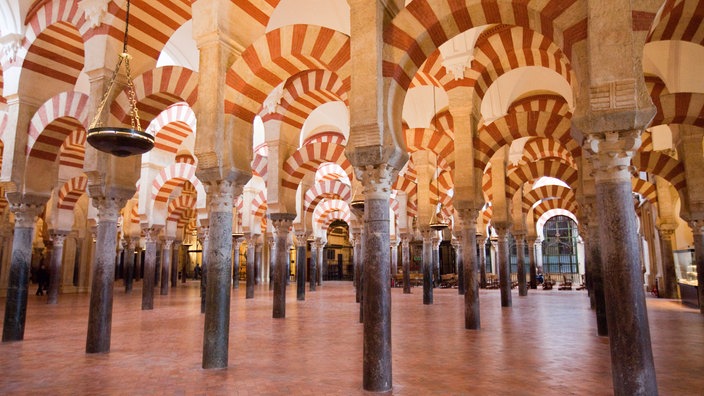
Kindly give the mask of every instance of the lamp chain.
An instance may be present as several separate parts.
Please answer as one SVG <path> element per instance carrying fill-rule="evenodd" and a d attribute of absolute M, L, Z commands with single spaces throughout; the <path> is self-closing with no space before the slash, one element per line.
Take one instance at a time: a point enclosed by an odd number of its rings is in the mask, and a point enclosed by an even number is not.
<path fill-rule="evenodd" d="M 105 91 L 97 109 L 96 108 L 95 116 L 89 127 L 91 129 L 102 126 L 101 114 L 102 114 L 106 103 L 111 92 L 115 81 L 123 60 L 120 56 L 119 59 L 109 81 L 107 89 Z"/>

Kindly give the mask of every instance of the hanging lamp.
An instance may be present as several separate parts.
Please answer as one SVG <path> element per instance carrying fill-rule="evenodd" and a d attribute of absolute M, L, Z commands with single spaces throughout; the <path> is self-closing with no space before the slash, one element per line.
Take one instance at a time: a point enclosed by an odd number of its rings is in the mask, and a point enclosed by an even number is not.
<path fill-rule="evenodd" d="M 359 193 L 357 188 L 355 188 L 355 191 L 353 195 L 352 199 L 350 203 L 350 207 L 355 210 L 362 212 L 364 212 L 365 205 L 365 201 L 363 196 Z"/>
<path fill-rule="evenodd" d="M 131 75 L 130 62 L 131 57 L 127 51 L 130 5 L 130 0 L 127 0 L 123 49 L 107 87 L 87 132 L 87 142 L 96 149 L 119 157 L 142 154 L 152 149 L 154 145 L 154 137 L 150 134 L 143 131 L 140 124 L 139 114 L 136 103 L 136 97 L 134 85 Z M 101 118 L 104 108 L 116 83 L 117 77 L 123 63 L 125 67 L 129 105 L 130 127 L 103 126 Z"/>
<path fill-rule="evenodd" d="M 439 231 L 446 229 L 449 225 L 445 221 L 442 215 L 442 204 L 440 201 L 440 196 L 438 182 L 439 174 L 441 173 L 438 172 L 435 178 L 436 186 L 436 190 L 438 198 L 438 204 L 435 209 L 431 217 L 429 224 L 429 228 L 434 230 Z M 435 99 L 435 88 L 433 85 L 433 124 L 435 132 L 437 132 L 436 102 Z M 436 155 L 436 173 L 438 169 L 438 160 Z"/>

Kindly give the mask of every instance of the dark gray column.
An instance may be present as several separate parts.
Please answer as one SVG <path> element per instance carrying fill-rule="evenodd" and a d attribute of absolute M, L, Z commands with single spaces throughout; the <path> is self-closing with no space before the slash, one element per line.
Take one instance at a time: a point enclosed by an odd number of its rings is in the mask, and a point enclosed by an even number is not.
<path fill-rule="evenodd" d="M 281 213 L 273 213 L 268 215 L 274 229 L 276 261 L 274 277 L 273 310 L 273 318 L 285 318 L 286 298 L 286 287 L 288 276 L 288 265 L 289 258 L 287 246 L 288 235 L 293 221 L 296 216 L 295 214 Z"/>
<path fill-rule="evenodd" d="M 256 240 L 259 236 L 255 234 L 249 234 L 247 237 L 247 246 L 246 279 L 246 298 L 249 299 L 254 298 L 254 277 L 255 255 L 255 246 Z"/>
<path fill-rule="evenodd" d="M 693 220 L 689 222 L 693 232 L 693 236 L 695 253 L 695 263 L 697 271 L 699 302 L 700 313 L 704 314 L 704 220 Z"/>
<path fill-rule="evenodd" d="M 92 197 L 93 205 L 97 208 L 98 216 L 96 248 L 92 274 L 92 280 L 86 344 L 86 353 L 102 353 L 109 352 L 110 348 L 113 295 L 113 287 L 115 275 L 115 255 L 117 239 L 117 222 L 120 210 L 132 195 L 126 193 L 124 197 Z"/>
<path fill-rule="evenodd" d="M 519 296 L 527 296 L 528 292 L 525 273 L 525 243 L 523 234 L 514 234 L 517 252 L 517 278 L 518 282 Z"/>
<path fill-rule="evenodd" d="M 476 249 L 476 223 L 478 214 L 478 210 L 466 209 L 456 209 L 457 217 L 458 235 L 458 239 L 461 245 L 462 259 L 464 267 L 465 287 L 465 329 L 479 330 L 481 326 L 480 316 L 479 283 L 477 278 L 478 272 Z"/>
<path fill-rule="evenodd" d="M 52 252 L 50 268 L 49 267 L 50 275 L 50 279 L 47 302 L 49 304 L 56 304 L 58 301 L 59 288 L 61 283 L 62 272 L 63 252 L 64 242 L 68 232 L 51 232 L 50 235 L 52 242 Z"/>
<path fill-rule="evenodd" d="M 180 255 L 179 261 L 181 264 L 182 271 L 183 277 L 182 275 L 181 283 L 183 284 L 187 282 L 187 275 L 190 269 L 190 260 L 188 251 L 190 245 L 183 245 L 183 244 L 179 246 L 179 257 Z"/>
<path fill-rule="evenodd" d="M 660 297 L 675 299 L 679 298 L 679 293 L 675 268 L 674 257 L 672 245 L 672 238 L 677 224 L 660 224 L 658 227 L 660 237 L 663 273 L 663 290 L 660 291 Z"/>
<path fill-rule="evenodd" d="M 433 262 L 432 239 L 434 231 L 428 228 L 421 228 L 421 234 L 423 239 L 422 252 L 423 287 L 423 304 L 428 305 L 433 304 Z"/>
<path fill-rule="evenodd" d="M 657 389 L 641 269 L 640 242 L 637 232 L 638 226 L 633 204 L 630 168 L 630 158 L 640 141 L 638 132 L 606 133 L 604 138 L 592 137 L 591 146 L 598 156 L 594 161 L 596 192 L 596 207 L 599 212 L 599 234 L 606 237 L 600 239 L 604 288 L 614 391 L 615 395 L 638 394 L 657 395 Z"/>
<path fill-rule="evenodd" d="M 432 251 L 433 273 L 433 286 L 438 287 L 441 281 L 440 276 L 439 260 L 440 256 L 439 251 L 439 247 L 442 240 L 437 231 L 435 231 L 432 240 Z"/>
<path fill-rule="evenodd" d="M 458 279 L 458 295 L 465 295 L 465 282 L 464 269 L 462 257 L 461 245 L 456 235 L 452 240 L 451 243 L 455 254 L 456 272 Z"/>
<path fill-rule="evenodd" d="M 390 234 L 389 201 L 392 181 L 397 173 L 383 165 L 374 168 L 367 166 L 356 171 L 358 175 L 362 174 L 365 200 L 363 241 L 364 253 L 364 266 L 362 303 L 364 323 L 363 340 L 363 388 L 368 391 L 389 391 L 392 386 L 391 332 L 391 293 L 389 280 L 390 272 Z"/>
<path fill-rule="evenodd" d="M 160 295 L 168 295 L 169 289 L 170 271 L 171 267 L 172 251 L 173 239 L 169 238 L 164 240 L 162 247 L 161 264 L 161 276 L 160 291 Z"/>
<path fill-rule="evenodd" d="M 154 290 L 154 270 L 156 263 L 156 240 L 159 230 L 155 227 L 151 227 L 149 228 L 143 228 L 144 239 L 145 241 L 144 272 L 142 291 L 142 310 L 153 310 Z"/>
<path fill-rule="evenodd" d="M 356 302 L 359 303 L 361 302 L 361 293 L 362 287 L 361 283 L 362 267 L 363 253 L 361 247 L 361 230 L 357 229 L 352 231 L 352 240 L 354 255 L 353 253 L 354 261 L 354 275 L 355 297 Z"/>
<path fill-rule="evenodd" d="M 142 258 L 142 248 L 140 238 L 137 238 L 135 245 L 135 253 L 136 253 L 134 269 L 135 273 L 135 277 L 134 277 L 136 281 L 140 281 L 142 277 L 142 270 L 144 264 Z"/>
<path fill-rule="evenodd" d="M 311 261 L 309 279 L 310 277 L 309 291 L 316 291 L 317 275 L 317 262 L 318 256 L 317 252 L 318 250 L 317 245 L 315 241 L 311 241 Z"/>
<path fill-rule="evenodd" d="M 307 262 L 306 253 L 308 232 L 302 231 L 298 231 L 296 234 L 296 243 L 297 248 L 296 253 L 296 273 L 297 295 L 297 300 L 301 301 L 305 301 L 306 272 L 306 266 Z"/>
<path fill-rule="evenodd" d="M 511 284 L 510 273 L 509 250 L 509 225 L 507 224 L 498 223 L 493 226 L 497 230 L 498 240 L 497 257 L 499 273 L 499 281 L 501 296 L 501 307 L 512 307 Z"/>
<path fill-rule="evenodd" d="M 485 289 L 487 286 L 486 258 L 486 248 L 485 250 L 486 237 L 480 234 L 479 233 L 476 237 L 478 245 L 479 258 L 479 264 L 480 280 L 479 282 L 480 288 Z"/>
<path fill-rule="evenodd" d="M 411 234 L 406 233 L 402 235 L 402 256 L 403 278 L 403 294 L 411 294 L 410 279 L 410 246 Z"/>
<path fill-rule="evenodd" d="M 125 292 L 127 293 L 131 292 L 133 288 L 133 284 L 135 268 L 135 246 L 139 243 L 139 239 L 128 236 L 126 236 L 125 242 L 124 253 L 125 251 L 123 264 L 124 264 L 124 279 Z"/>
<path fill-rule="evenodd" d="M 206 301 L 208 277 L 208 268 L 209 242 L 209 234 L 210 236 L 209 226 L 200 226 L 198 232 L 198 237 L 201 243 L 202 248 L 201 255 L 201 277 L 200 281 L 201 303 L 201 313 L 205 315 L 206 309 Z"/>
<path fill-rule="evenodd" d="M 397 274 L 398 270 L 398 247 L 399 241 L 395 239 L 394 239 L 392 240 L 391 241 L 391 273 L 392 279 Z"/>
<path fill-rule="evenodd" d="M 232 224 L 233 217 L 232 208 L 234 200 L 235 183 L 225 180 L 204 182 L 208 196 L 209 208 L 209 221 L 207 259 L 208 277 L 207 282 L 202 367 L 206 369 L 227 367 L 228 361 L 231 282 Z"/>
<path fill-rule="evenodd" d="M 239 286 L 239 271 L 241 263 L 240 262 L 240 250 L 241 244 L 244 239 L 243 237 L 236 237 L 234 240 L 233 257 L 234 255 L 233 274 L 233 288 L 238 290 Z"/>
<path fill-rule="evenodd" d="M 21 196 L 13 196 L 8 193 L 7 197 L 10 204 L 10 209 L 15 217 L 14 231 L 11 260 L 9 272 L 9 279 L 5 309 L 2 340 L 3 342 L 23 340 L 25 326 L 32 247 L 32 242 L 34 234 L 35 217 L 41 213 L 46 199 L 35 199 L 31 200 Z"/>
<path fill-rule="evenodd" d="M 600 336 L 608 336 L 608 331 L 605 296 L 604 291 L 604 269 L 602 263 L 601 243 L 599 221 L 599 210 L 593 197 L 590 197 L 582 206 L 587 216 L 588 221 L 586 225 L 588 232 L 588 241 L 586 254 L 590 271 L 590 278 L 594 299 L 594 303 L 597 326 L 597 334 Z"/>
<path fill-rule="evenodd" d="M 317 249 L 318 258 L 317 265 L 318 263 L 317 283 L 320 286 L 322 286 L 323 280 L 323 275 L 326 270 L 327 264 L 325 256 L 325 252 L 326 240 L 322 238 L 317 238 L 318 250 Z"/>
<path fill-rule="evenodd" d="M 180 253 L 180 249 L 182 245 L 182 240 L 175 240 L 172 246 L 172 253 L 171 258 L 172 256 L 171 267 L 171 287 L 173 288 L 177 287 L 178 280 L 178 276 L 179 268 L 181 268 L 180 261 L 181 254 Z M 185 271 L 183 271 L 181 276 L 185 277 Z"/>
<path fill-rule="evenodd" d="M 532 289 L 537 289 L 537 268 L 535 256 L 535 243 L 537 238 L 533 236 L 529 236 L 525 239 L 528 246 L 528 250 L 530 270 L 529 281 L 529 287 Z"/>
<path fill-rule="evenodd" d="M 269 290 L 273 292 L 274 282 L 274 274 L 276 266 L 275 238 L 272 236 L 267 238 L 269 252 L 268 257 L 269 255 Z"/>
<path fill-rule="evenodd" d="M 255 265 L 254 269 L 255 281 L 255 285 L 258 285 L 262 283 L 262 276 L 263 244 L 263 240 L 257 239 L 255 246 Z"/>

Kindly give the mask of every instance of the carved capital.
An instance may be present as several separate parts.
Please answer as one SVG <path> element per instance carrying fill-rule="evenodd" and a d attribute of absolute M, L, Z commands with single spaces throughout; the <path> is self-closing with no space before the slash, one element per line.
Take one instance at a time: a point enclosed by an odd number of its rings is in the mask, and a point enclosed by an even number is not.
<path fill-rule="evenodd" d="M 201 244 L 205 243 L 208 239 L 209 230 L 209 226 L 199 226 L 198 229 L 197 233 L 197 237 Z"/>
<path fill-rule="evenodd" d="M 68 234 L 68 232 L 58 231 L 54 231 L 56 232 L 50 232 L 50 236 L 52 243 L 54 247 L 62 247 Z"/>
<path fill-rule="evenodd" d="M 297 244 L 297 246 L 304 246 L 304 248 L 307 244 L 307 240 L 311 234 L 311 232 L 307 231 L 298 231 L 295 233 Z"/>
<path fill-rule="evenodd" d="M 409 233 L 403 233 L 401 236 L 401 243 L 403 248 L 406 249 L 409 247 L 410 242 L 412 238 L 412 235 Z"/>
<path fill-rule="evenodd" d="M 694 235 L 704 235 L 704 219 L 700 220 L 692 220 L 688 222 L 688 223 L 691 228 Z"/>
<path fill-rule="evenodd" d="M 640 146 L 641 142 L 640 131 L 636 130 L 621 132 L 607 132 L 603 134 L 592 134 L 587 136 L 584 143 L 584 149 L 593 154 L 590 158 L 593 166 L 595 182 L 622 181 L 629 180 L 635 169 L 631 164 L 631 159 Z"/>
<path fill-rule="evenodd" d="M 398 170 L 386 164 L 382 164 L 378 165 L 367 165 L 363 167 L 355 168 L 357 177 L 361 180 L 364 188 L 363 193 L 366 199 L 388 199 L 391 192 L 391 187 L 393 182 L 398 174 Z"/>
<path fill-rule="evenodd" d="M 203 182 L 207 194 L 208 202 L 210 208 L 210 212 L 225 213 L 231 213 L 235 197 L 234 190 L 234 182 L 227 180 L 219 180 L 217 181 Z"/>
<path fill-rule="evenodd" d="M 457 234 L 461 233 L 461 230 L 472 230 L 476 229 L 478 215 L 479 211 L 475 209 L 467 208 L 459 209 L 455 208 L 456 216 L 456 223 L 459 233 Z"/>
<path fill-rule="evenodd" d="M 435 231 L 429 228 L 425 227 L 426 228 L 421 228 L 420 231 L 421 236 L 424 243 L 431 243 L 435 233 Z"/>
<path fill-rule="evenodd" d="M 85 18 L 88 22 L 91 28 L 95 28 L 101 25 L 104 17 L 107 13 L 110 0 L 83 0 L 78 3 L 78 7 L 85 13 Z"/>
<path fill-rule="evenodd" d="M 164 245 L 163 245 L 165 250 L 171 250 L 174 240 L 170 238 L 168 238 L 164 240 Z"/>
<path fill-rule="evenodd" d="M 18 53 L 24 36 L 23 34 L 14 33 L 10 33 L 0 37 L 0 46 L 2 46 L 2 63 L 10 63 L 15 62 Z"/>
<path fill-rule="evenodd" d="M 92 202 L 98 212 L 98 221 L 101 222 L 105 221 L 110 222 L 117 222 L 120 215 L 120 211 L 128 200 L 122 197 L 105 196 L 92 197 Z"/>
<path fill-rule="evenodd" d="M 145 243 L 155 243 L 157 240 L 158 235 L 160 231 L 160 227 L 146 227 L 142 228 L 142 233 L 145 239 Z"/>

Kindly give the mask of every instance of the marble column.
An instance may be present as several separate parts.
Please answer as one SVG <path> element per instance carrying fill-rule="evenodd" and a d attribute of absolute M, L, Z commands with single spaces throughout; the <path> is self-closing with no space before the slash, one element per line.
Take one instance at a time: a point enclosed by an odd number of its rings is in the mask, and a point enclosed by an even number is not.
<path fill-rule="evenodd" d="M 311 241 L 311 261 L 309 279 L 310 277 L 309 286 L 309 291 L 316 291 L 317 275 L 317 263 L 318 255 L 317 253 L 318 249 L 317 245 L 315 241 Z"/>
<path fill-rule="evenodd" d="M 403 279 L 403 294 L 411 294 L 410 277 L 410 245 L 411 235 L 405 232 L 402 236 L 401 244 L 402 242 L 402 257 Z"/>
<path fill-rule="evenodd" d="M 9 274 L 9 278 L 5 308 L 2 342 L 23 340 L 25 326 L 32 250 L 32 242 L 34 234 L 35 217 L 41 213 L 46 199 L 27 200 L 22 197 L 14 199 L 8 195 L 8 200 L 10 204 L 10 209 L 15 216 L 14 233 L 12 245 L 12 253 Z"/>
<path fill-rule="evenodd" d="M 455 254 L 456 272 L 458 278 L 457 282 L 458 288 L 458 295 L 465 295 L 465 279 L 463 262 L 462 257 L 461 244 L 458 238 L 456 237 L 452 239 L 451 244 L 453 248 Z"/>
<path fill-rule="evenodd" d="M 276 266 L 276 262 L 275 239 L 273 235 L 271 237 L 267 237 L 268 246 L 269 250 L 269 290 L 273 292 L 274 282 L 274 274 Z"/>
<path fill-rule="evenodd" d="M 390 206 L 389 201 L 392 183 L 397 173 L 385 165 L 379 165 L 375 167 L 368 166 L 357 170 L 363 184 L 365 201 L 363 242 L 364 252 L 364 265 L 362 307 L 363 311 L 363 389 L 368 390 L 387 390 L 391 388 L 392 380 L 391 333 L 391 290 L 389 282 L 390 258 Z"/>
<path fill-rule="evenodd" d="M 177 287 L 178 279 L 178 274 L 180 266 L 180 248 L 182 245 L 182 241 L 178 240 L 175 240 L 172 246 L 172 253 L 171 258 L 172 256 L 171 267 L 171 287 L 173 288 Z M 182 276 L 186 277 L 185 276 L 185 271 L 183 271 Z"/>
<path fill-rule="evenodd" d="M 287 242 L 289 231 L 296 216 L 295 214 L 281 213 L 272 213 L 268 215 L 274 229 L 276 266 L 274 272 L 273 314 L 273 318 L 285 318 L 286 298 L 286 288 L 288 276 L 288 261 L 289 259 L 287 246 Z"/>
<path fill-rule="evenodd" d="M 126 293 L 130 293 L 133 289 L 133 285 L 135 268 L 135 246 L 139 243 L 139 239 L 133 237 L 127 236 L 125 240 L 126 245 L 124 249 L 125 254 L 124 257 L 124 284 Z"/>
<path fill-rule="evenodd" d="M 354 263 L 354 275 L 353 275 L 355 290 L 355 299 L 358 304 L 361 300 L 361 286 L 362 260 L 361 237 L 361 232 L 357 231 L 353 231 L 352 236 L 353 251 Z"/>
<path fill-rule="evenodd" d="M 476 238 L 478 246 L 479 258 L 479 264 L 480 280 L 479 282 L 480 288 L 485 289 L 487 286 L 486 258 L 486 237 L 481 234 L 477 234 Z"/>
<path fill-rule="evenodd" d="M 519 296 L 527 296 L 528 292 L 525 273 L 525 242 L 523 234 L 515 234 L 515 241 L 517 253 L 517 278 L 518 282 Z"/>
<path fill-rule="evenodd" d="M 464 297 L 465 307 L 465 329 L 479 330 L 481 326 L 480 316 L 479 283 L 477 278 L 478 270 L 476 248 L 476 223 L 478 214 L 478 210 L 466 209 L 456 209 L 457 216 L 458 236 L 458 240 L 461 246 L 462 256 L 462 260 L 464 267 L 464 281 L 465 293 Z"/>
<path fill-rule="evenodd" d="M 190 245 L 186 245 L 180 244 L 178 251 L 180 256 L 179 261 L 181 263 L 182 273 L 181 283 L 184 284 L 187 282 L 187 275 L 190 268 L 190 260 L 188 252 Z"/>
<path fill-rule="evenodd" d="M 172 251 L 173 239 L 169 238 L 164 241 L 162 246 L 161 273 L 160 295 L 168 295 L 169 289 L 170 272 L 171 268 Z"/>
<path fill-rule="evenodd" d="M 438 287 L 440 283 L 441 279 L 440 274 L 440 260 L 439 247 L 442 239 L 435 230 L 432 240 L 432 249 L 433 271 L 433 287 Z"/>
<path fill-rule="evenodd" d="M 210 233 L 209 226 L 200 226 L 198 232 L 198 237 L 201 243 L 201 277 L 200 281 L 201 309 L 201 313 L 205 315 L 206 309 L 206 301 L 208 277 L 208 270 L 209 240 Z"/>
<path fill-rule="evenodd" d="M 156 239 L 160 230 L 155 227 L 150 227 L 148 228 L 143 228 L 142 231 L 144 235 L 145 245 L 145 253 L 143 265 L 144 271 L 142 290 L 142 301 L 141 310 L 153 310 L 154 290 L 154 270 L 156 263 Z"/>
<path fill-rule="evenodd" d="M 695 254 L 695 264 L 697 272 L 698 292 L 700 313 L 704 315 L 704 219 L 702 220 L 693 220 L 689 222 L 691 228 L 693 233 L 693 237 Z"/>
<path fill-rule="evenodd" d="M 307 241 L 308 233 L 304 231 L 298 231 L 296 234 L 296 273 L 297 295 L 297 301 L 305 301 L 306 271 L 306 265 L 307 261 L 306 256 Z"/>
<path fill-rule="evenodd" d="M 255 256 L 254 275 L 254 285 L 258 285 L 262 283 L 262 273 L 263 247 L 263 243 L 262 239 L 257 239 L 255 243 L 255 253 L 254 258 Z"/>
<path fill-rule="evenodd" d="M 604 292 L 614 388 L 614 394 L 657 394 L 657 388 L 640 262 L 640 243 L 637 232 L 638 224 L 633 204 L 631 178 L 631 157 L 640 144 L 640 135 L 638 131 L 606 132 L 603 137 L 591 136 L 587 141 L 594 154 L 594 170 L 596 190 L 596 207 L 599 212 L 599 235 L 605 236 L 599 240 L 603 270 Z"/>
<path fill-rule="evenodd" d="M 247 236 L 246 279 L 246 299 L 250 299 L 254 298 L 254 277 L 255 255 L 255 242 L 259 235 L 254 234 L 250 234 Z"/>
<path fill-rule="evenodd" d="M 317 284 L 322 287 L 324 271 L 326 273 L 327 261 L 325 255 L 325 251 L 326 241 L 321 238 L 317 238 L 318 250 L 317 249 L 318 256 L 318 260 L 317 265 L 318 263 Z"/>
<path fill-rule="evenodd" d="M 140 238 L 137 238 L 135 244 L 135 255 L 136 253 L 134 271 L 135 269 L 135 277 L 134 277 L 136 281 L 140 281 L 142 278 L 143 265 L 142 254 L 142 248 Z"/>
<path fill-rule="evenodd" d="M 659 293 L 660 297 L 672 299 L 677 299 L 679 296 L 672 244 L 672 238 L 677 224 L 660 224 L 658 227 L 659 237 L 660 235 L 663 274 L 663 289 Z"/>
<path fill-rule="evenodd" d="M 233 216 L 232 209 L 234 198 L 235 187 L 233 182 L 225 180 L 204 182 L 208 198 L 209 206 L 207 264 L 208 268 L 208 273 L 204 327 L 202 368 L 206 369 L 227 367 L 228 363 L 230 304 L 231 291 L 230 287 L 231 277 L 232 225 Z"/>
<path fill-rule="evenodd" d="M 598 215 L 596 211 L 595 204 L 592 202 L 583 204 L 584 210 L 588 216 L 588 221 L 586 225 L 588 234 L 587 239 L 589 242 L 587 246 L 589 250 L 586 253 L 590 273 L 591 291 L 594 297 L 594 304 L 597 326 L 597 334 L 600 336 L 608 336 L 608 331 L 606 309 L 606 304 L 604 292 L 604 286 L 602 256 L 600 242 L 600 233 Z"/>
<path fill-rule="evenodd" d="M 234 255 L 233 274 L 233 288 L 238 290 L 239 286 L 239 271 L 241 263 L 240 262 L 240 250 L 241 244 L 244 239 L 243 237 L 236 237 L 234 240 L 233 257 Z"/>
<path fill-rule="evenodd" d="M 398 271 L 398 246 L 399 242 L 395 239 L 394 239 L 390 241 L 391 247 L 391 277 L 394 278 Z"/>
<path fill-rule="evenodd" d="M 433 304 L 433 263 L 432 240 L 434 231 L 428 228 L 422 228 L 421 233 L 423 242 L 422 249 L 422 260 L 423 282 L 423 304 L 428 305 Z"/>
<path fill-rule="evenodd" d="M 511 284 L 510 273 L 509 250 L 509 224 L 496 223 L 494 226 L 497 232 L 498 239 L 497 256 L 499 275 L 499 282 L 501 297 L 501 307 L 512 307 Z"/>
<path fill-rule="evenodd" d="M 530 267 L 529 284 L 530 289 L 537 289 L 537 268 L 535 256 L 535 243 L 537 238 L 533 236 L 526 237 L 526 242 L 528 246 L 529 263 Z"/>
<path fill-rule="evenodd" d="M 50 236 L 52 241 L 52 252 L 50 268 L 49 267 L 50 275 L 50 281 L 47 296 L 47 304 L 56 304 L 58 301 L 58 294 L 61 281 L 64 245 L 64 242 L 68 232 L 59 232 L 50 232 Z"/>
<path fill-rule="evenodd" d="M 124 197 L 93 197 L 92 201 L 97 210 L 98 215 L 96 249 L 93 270 L 88 321 L 88 326 L 86 342 L 86 353 L 104 353 L 110 350 L 112 312 L 113 298 L 113 287 L 115 275 L 115 255 L 117 239 L 117 223 L 120 211 L 130 197 L 126 193 Z"/>

